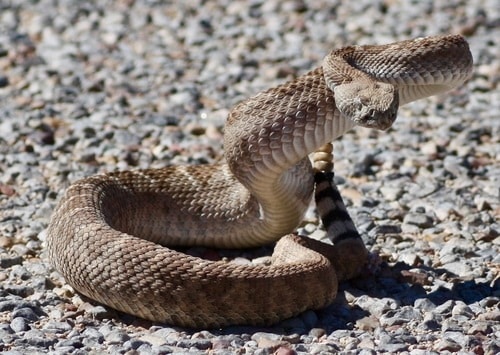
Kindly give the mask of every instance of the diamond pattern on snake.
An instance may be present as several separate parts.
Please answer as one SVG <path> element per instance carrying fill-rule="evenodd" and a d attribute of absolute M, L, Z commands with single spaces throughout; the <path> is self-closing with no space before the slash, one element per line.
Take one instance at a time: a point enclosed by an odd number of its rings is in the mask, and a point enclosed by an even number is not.
<path fill-rule="evenodd" d="M 149 320 L 187 327 L 208 328 L 240 324 L 269 325 L 311 309 L 319 309 L 331 303 L 336 295 L 338 281 L 356 276 L 367 261 L 368 254 L 333 182 L 328 144 L 355 126 L 386 130 L 393 124 L 400 106 L 415 100 L 444 92 L 464 83 L 472 73 L 472 59 L 467 42 L 459 34 L 414 39 L 383 45 L 350 46 L 331 51 L 319 67 L 289 82 L 260 93 L 236 105 L 228 115 L 224 136 L 225 162 L 214 165 L 170 167 L 159 169 L 116 172 L 84 178 L 69 187 L 52 216 L 48 230 L 47 247 L 51 263 L 78 292 L 112 308 Z M 269 265 L 239 265 L 222 261 L 209 261 L 179 252 L 174 247 L 200 245 L 218 248 L 248 248 L 277 242 Z M 334 245 L 298 236 L 295 231 L 315 194 L 321 216 Z M 313 166 L 308 155 L 314 152 L 318 154 Z"/>

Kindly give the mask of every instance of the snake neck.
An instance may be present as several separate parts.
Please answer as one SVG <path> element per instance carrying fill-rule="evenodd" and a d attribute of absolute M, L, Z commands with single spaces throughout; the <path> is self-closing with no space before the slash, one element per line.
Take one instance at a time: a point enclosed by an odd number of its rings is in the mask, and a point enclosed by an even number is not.
<path fill-rule="evenodd" d="M 254 228 L 257 234 L 262 235 L 271 240 L 293 231 L 301 221 L 311 199 L 314 185 L 312 170 L 308 155 L 324 144 L 333 140 L 354 126 L 354 123 L 342 116 L 336 108 L 333 94 L 325 82 L 322 68 L 318 68 L 290 82 L 259 94 L 237 105 L 230 113 L 225 129 L 225 157 L 233 174 L 258 202 L 260 213 L 259 220 Z"/>

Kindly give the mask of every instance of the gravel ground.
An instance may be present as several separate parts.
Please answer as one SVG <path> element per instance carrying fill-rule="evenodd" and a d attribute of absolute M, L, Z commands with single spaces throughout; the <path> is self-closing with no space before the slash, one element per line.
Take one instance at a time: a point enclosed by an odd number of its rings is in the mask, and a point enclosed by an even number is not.
<path fill-rule="evenodd" d="M 500 164 L 500 63 L 500 9 L 496 0 L 396 1 L 300 1 L 262 0 L 180 1 L 175 6 L 152 0 L 135 1 L 5 0 L 0 5 L 0 350 L 7 354 L 46 353 L 175 354 L 328 354 L 337 352 L 363 354 L 388 353 L 427 354 L 440 353 L 495 354 L 500 352 L 499 266 Z M 331 48 L 349 44 L 374 44 L 441 33 L 462 33 L 468 38 L 475 61 L 475 74 L 468 84 L 446 95 L 422 100 L 402 108 L 395 126 L 387 133 L 357 128 L 335 143 L 338 181 L 351 213 L 368 245 L 383 261 L 378 273 L 343 284 L 336 303 L 320 312 L 311 311 L 270 328 L 233 327 L 217 331 L 179 329 L 134 318 L 96 304 L 74 293 L 48 263 L 44 247 L 45 229 L 58 198 L 70 183 L 81 177 L 112 170 L 214 162 L 221 158 L 221 131 L 229 108 L 242 99 L 293 77 L 317 65 Z M 313 232 L 315 217 L 312 213 L 304 229 Z"/>

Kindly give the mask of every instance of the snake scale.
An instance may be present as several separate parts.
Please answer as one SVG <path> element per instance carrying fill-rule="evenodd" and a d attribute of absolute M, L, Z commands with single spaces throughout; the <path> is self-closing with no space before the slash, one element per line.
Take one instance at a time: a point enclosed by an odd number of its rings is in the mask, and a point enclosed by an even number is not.
<path fill-rule="evenodd" d="M 399 105 L 449 90 L 465 82 L 472 72 L 472 59 L 467 42 L 460 34 L 413 39 L 384 45 L 349 46 L 330 52 L 319 67 L 289 82 L 261 93 L 236 105 L 229 113 L 224 133 L 225 162 L 213 165 L 167 167 L 160 169 L 114 172 L 82 179 L 69 187 L 52 216 L 48 229 L 47 246 L 50 261 L 74 289 L 96 301 L 121 311 L 150 320 L 188 327 L 205 328 L 238 324 L 268 325 L 296 315 L 308 309 L 318 309 L 331 303 L 336 296 L 338 280 L 354 276 L 366 262 L 367 252 L 348 215 L 330 174 L 315 174 L 308 156 L 356 125 L 385 130 L 393 124 Z M 224 261 L 209 261 L 182 253 L 173 248 L 198 245 L 220 248 L 249 248 L 278 241 L 269 265 L 240 264 Z M 315 184 L 318 207 L 334 245 L 328 245 L 294 234 L 314 194 Z"/>

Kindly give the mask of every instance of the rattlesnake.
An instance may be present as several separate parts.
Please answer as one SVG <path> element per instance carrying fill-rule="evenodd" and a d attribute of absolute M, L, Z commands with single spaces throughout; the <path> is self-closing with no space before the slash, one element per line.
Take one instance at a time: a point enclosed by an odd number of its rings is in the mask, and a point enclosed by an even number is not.
<path fill-rule="evenodd" d="M 338 279 L 354 276 L 365 262 L 367 253 L 350 219 L 328 172 L 316 174 L 316 195 L 321 213 L 335 246 L 331 246 L 290 233 L 299 225 L 314 193 L 315 177 L 308 155 L 356 125 L 386 130 L 394 122 L 398 107 L 408 102 L 448 90 L 465 82 L 471 73 L 472 58 L 466 41 L 459 34 L 418 39 L 377 46 L 351 46 L 332 51 L 325 59 L 322 66 L 292 81 L 258 94 L 234 107 L 229 114 L 224 135 L 225 162 L 213 165 L 168 167 L 161 169 L 116 172 L 85 178 L 70 186 L 53 214 L 48 230 L 47 244 L 50 261 L 72 287 L 83 294 L 110 307 L 150 320 L 191 327 L 218 327 L 233 324 L 269 325 L 309 309 L 317 309 L 330 304 L 336 295 Z M 278 241 L 270 265 L 244 265 L 223 261 L 209 261 L 185 254 L 168 247 L 200 245 L 221 248 L 248 248 Z"/>

